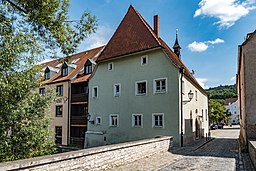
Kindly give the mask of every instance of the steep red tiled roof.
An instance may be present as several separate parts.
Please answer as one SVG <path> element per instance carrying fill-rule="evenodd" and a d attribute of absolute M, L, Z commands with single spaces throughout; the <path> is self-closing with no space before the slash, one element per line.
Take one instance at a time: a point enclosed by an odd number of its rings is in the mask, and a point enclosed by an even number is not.
<path fill-rule="evenodd" d="M 196 86 L 200 89 L 207 95 L 206 91 L 201 87 L 194 77 L 180 59 L 169 47 L 161 38 L 156 36 L 156 35 L 150 26 L 133 6 L 130 6 L 125 16 L 121 22 L 119 26 L 112 37 L 99 57 L 98 56 L 97 62 L 122 56 L 128 54 L 145 50 L 157 47 L 161 47 L 168 56 L 175 66 L 179 68 L 183 67 L 185 76 L 191 80 L 194 84 Z"/>
<path fill-rule="evenodd" d="M 237 101 L 239 99 L 237 98 L 229 98 L 225 99 L 225 105 L 228 105 L 233 103 Z"/>
<path fill-rule="evenodd" d="M 141 51 L 144 50 L 149 49 L 160 46 L 160 43 L 158 39 L 151 28 L 143 18 L 136 10 L 133 6 L 130 6 L 128 10 L 128 11 L 123 19 L 112 37 L 101 54 L 96 61 L 100 61 L 116 57 L 123 55 Z"/>
<path fill-rule="evenodd" d="M 79 60 L 75 63 L 74 63 L 76 66 L 76 68 L 71 71 L 67 76 L 62 77 L 61 74 L 61 67 L 62 65 L 59 68 L 59 69 L 58 73 L 57 73 L 48 80 L 43 81 L 44 84 L 50 84 L 54 83 L 59 82 L 70 80 L 73 78 L 72 82 L 79 82 L 86 81 L 88 77 L 88 75 L 85 75 L 81 74 L 80 77 L 74 77 L 78 75 L 81 69 L 83 69 L 84 65 L 88 58 L 93 58 L 104 48 L 103 46 L 101 47 L 95 48 L 93 49 L 78 53 L 66 58 L 62 58 L 58 59 L 42 64 L 42 69 L 47 67 L 48 66 L 55 68 L 58 64 L 63 64 L 63 62 L 68 60 L 68 63 L 73 61 L 74 60 L 79 58 Z"/>

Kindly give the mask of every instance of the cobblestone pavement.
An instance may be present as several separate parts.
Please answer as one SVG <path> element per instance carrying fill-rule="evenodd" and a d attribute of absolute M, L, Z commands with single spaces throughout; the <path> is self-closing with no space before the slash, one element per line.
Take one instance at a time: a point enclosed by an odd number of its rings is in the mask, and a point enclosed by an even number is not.
<path fill-rule="evenodd" d="M 223 129 L 213 130 L 211 131 L 213 139 L 201 147 L 199 148 L 197 147 L 204 142 L 202 140 L 197 142 L 190 146 L 186 147 L 174 147 L 172 152 L 164 152 L 157 155 L 151 156 L 126 165 L 121 166 L 113 168 L 112 170 L 121 170 L 128 171 L 130 170 L 135 171 L 142 170 L 149 171 L 147 170 L 169 171 L 181 170 L 186 171 L 194 170 L 199 171 L 249 171 L 253 169 L 251 162 L 248 156 L 248 154 L 244 153 L 240 154 L 239 149 L 238 142 L 239 128 L 237 125 L 232 127 L 226 127 Z"/>

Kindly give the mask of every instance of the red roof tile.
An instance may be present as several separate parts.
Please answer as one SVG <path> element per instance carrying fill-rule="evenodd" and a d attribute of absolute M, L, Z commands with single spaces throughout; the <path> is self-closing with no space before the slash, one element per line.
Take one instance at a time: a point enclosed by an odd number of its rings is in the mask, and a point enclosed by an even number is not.
<path fill-rule="evenodd" d="M 100 61 L 116 57 L 123 55 L 141 51 L 144 50 L 149 49 L 160 46 L 160 43 L 152 29 L 143 18 L 135 9 L 133 6 L 130 6 L 128 10 L 128 11 L 123 19 L 112 37 L 101 54 L 96 61 Z"/>
<path fill-rule="evenodd" d="M 76 67 L 76 68 L 71 71 L 67 76 L 62 77 L 61 74 L 61 67 L 62 65 L 58 68 L 60 69 L 58 73 L 57 73 L 52 77 L 48 80 L 43 81 L 44 84 L 50 84 L 65 81 L 70 80 L 73 78 L 72 82 L 79 82 L 86 81 L 89 76 L 88 77 L 86 76 L 75 78 L 74 77 L 78 75 L 81 69 L 83 69 L 84 65 L 89 58 L 95 58 L 96 55 L 101 52 L 104 47 L 104 46 L 96 48 L 93 49 L 78 53 L 66 58 L 62 58 L 58 59 L 42 64 L 42 69 L 48 66 L 55 68 L 58 64 L 63 64 L 64 61 L 72 62 L 74 60 L 79 58 L 79 60 L 75 63 Z"/>

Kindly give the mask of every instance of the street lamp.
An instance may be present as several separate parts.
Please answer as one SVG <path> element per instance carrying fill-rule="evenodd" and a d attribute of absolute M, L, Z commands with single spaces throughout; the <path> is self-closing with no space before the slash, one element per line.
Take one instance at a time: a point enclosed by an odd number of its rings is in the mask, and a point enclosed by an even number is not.
<path fill-rule="evenodd" d="M 88 113 L 87 112 L 86 117 L 87 121 L 92 124 L 96 123 L 95 122 L 94 120 L 89 120 L 91 119 L 91 115 Z"/>

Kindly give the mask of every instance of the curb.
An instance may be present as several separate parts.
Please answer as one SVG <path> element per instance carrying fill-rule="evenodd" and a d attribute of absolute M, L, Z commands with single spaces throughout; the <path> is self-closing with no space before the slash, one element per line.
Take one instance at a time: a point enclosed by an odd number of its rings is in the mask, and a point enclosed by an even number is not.
<path fill-rule="evenodd" d="M 216 138 L 212 138 L 208 140 L 194 149 L 191 151 L 195 151 L 202 147 L 206 144 L 215 139 Z"/>

